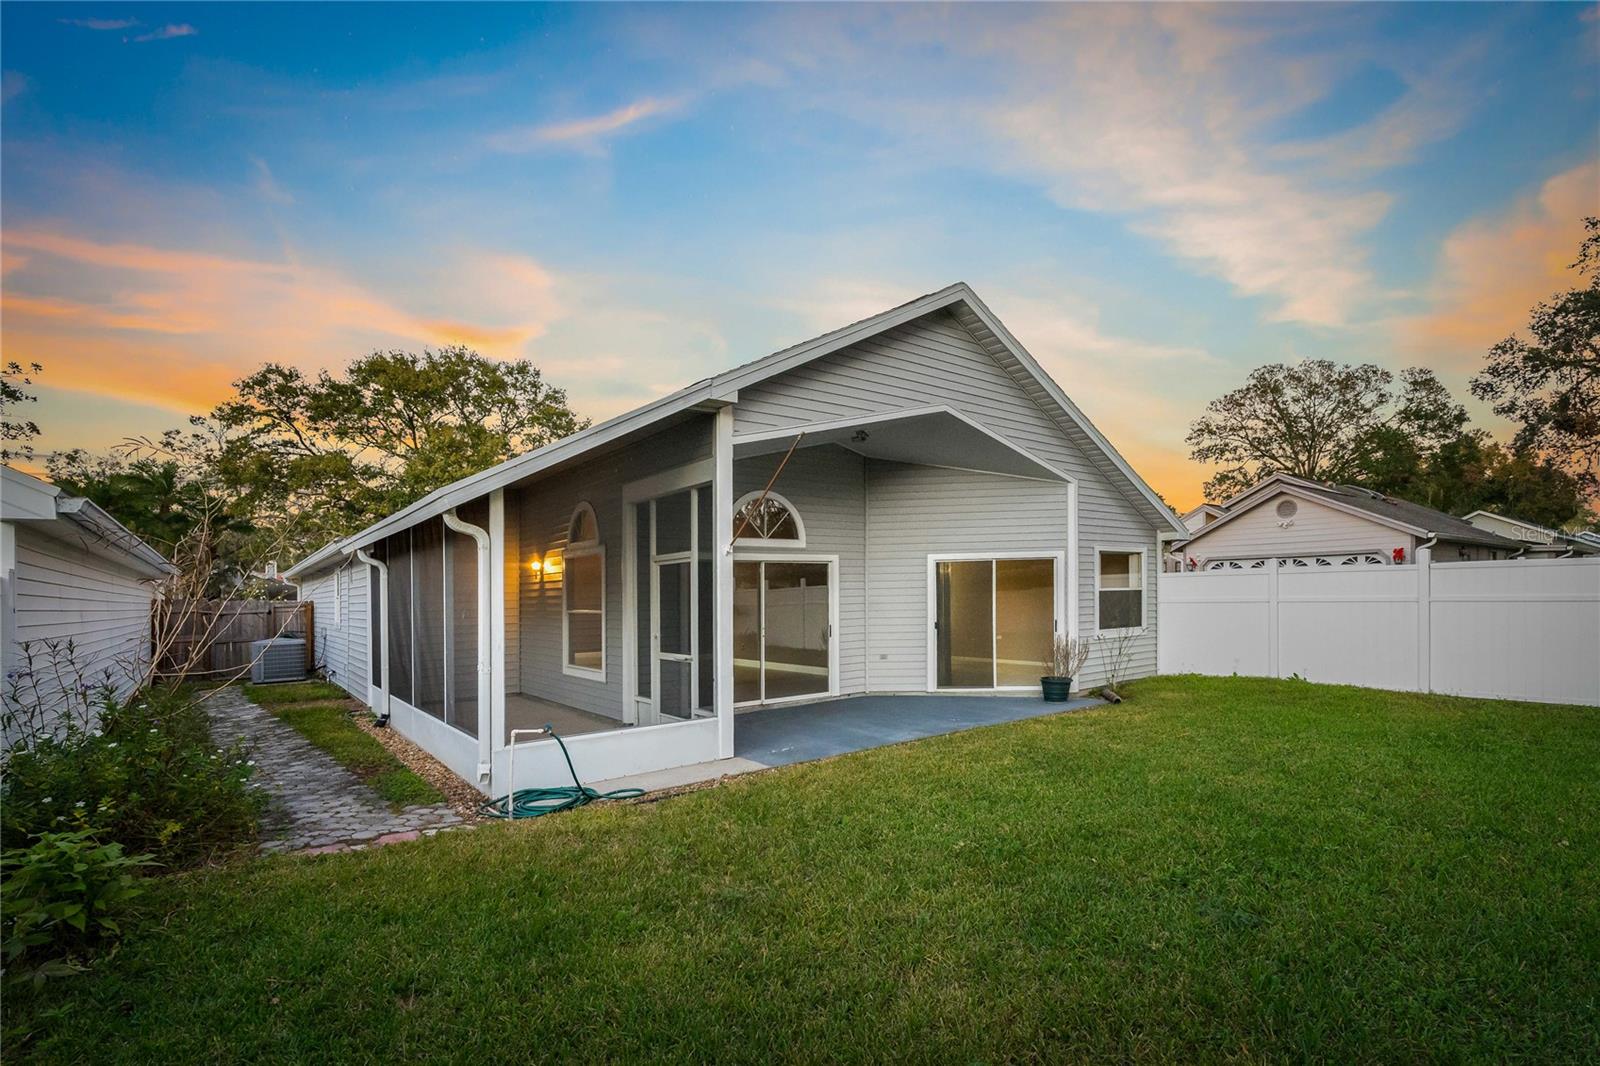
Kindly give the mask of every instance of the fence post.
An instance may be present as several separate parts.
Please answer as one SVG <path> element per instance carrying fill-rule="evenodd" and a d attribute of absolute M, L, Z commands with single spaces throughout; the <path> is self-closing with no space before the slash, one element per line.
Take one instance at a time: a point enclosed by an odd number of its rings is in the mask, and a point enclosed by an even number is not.
<path fill-rule="evenodd" d="M 1425 693 L 1431 691 L 1431 563 L 1432 548 L 1423 545 L 1414 551 L 1414 565 L 1417 569 L 1417 663 L 1418 691 Z"/>
<path fill-rule="evenodd" d="M 1279 577 L 1281 562 L 1278 558 L 1271 558 L 1267 560 L 1268 592 L 1268 660 L 1269 676 L 1276 678 L 1280 676 Z"/>

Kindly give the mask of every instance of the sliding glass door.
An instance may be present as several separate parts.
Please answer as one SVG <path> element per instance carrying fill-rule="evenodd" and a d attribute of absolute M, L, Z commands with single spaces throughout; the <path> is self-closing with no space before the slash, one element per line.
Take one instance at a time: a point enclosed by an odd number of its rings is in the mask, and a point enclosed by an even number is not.
<path fill-rule="evenodd" d="M 1061 561 L 1059 555 L 1028 558 L 932 559 L 934 687 L 941 689 L 987 689 L 1034 686 L 1047 670 L 1057 626 Z"/>
<path fill-rule="evenodd" d="M 735 703 L 747 704 L 826 695 L 833 691 L 832 662 L 833 564 L 825 561 L 767 561 L 735 562 L 734 623 Z"/>

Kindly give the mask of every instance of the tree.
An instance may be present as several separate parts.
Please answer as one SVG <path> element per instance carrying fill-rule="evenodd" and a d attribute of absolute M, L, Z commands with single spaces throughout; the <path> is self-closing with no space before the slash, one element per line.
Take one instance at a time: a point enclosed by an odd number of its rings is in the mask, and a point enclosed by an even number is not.
<path fill-rule="evenodd" d="M 539 370 L 527 361 L 498 362 L 462 346 L 437 350 L 376 352 L 351 364 L 342 377 L 323 371 L 313 380 L 292 367 L 271 363 L 234 384 L 238 395 L 215 410 L 213 420 L 228 436 L 218 460 L 223 481 L 236 487 L 261 525 L 284 531 L 287 544 L 298 550 L 312 548 L 405 506 L 441 486 L 582 429 L 587 425 L 568 406 L 565 391 L 545 384 Z"/>
<path fill-rule="evenodd" d="M 33 457 L 32 440 L 41 433 L 37 422 L 22 417 L 18 412 L 18 406 L 37 402 L 37 396 L 25 390 L 33 384 L 32 376 L 42 373 L 42 365 L 33 362 L 26 367 L 14 361 L 8 361 L 0 371 L 0 461 L 9 461 L 16 458 L 29 459 Z"/>
<path fill-rule="evenodd" d="M 1401 372 L 1399 393 L 1394 392 L 1395 375 L 1375 365 L 1342 366 L 1328 360 L 1307 360 L 1295 365 L 1273 364 L 1252 370 L 1244 385 L 1212 401 L 1186 437 L 1196 461 L 1224 466 L 1205 486 L 1208 499 L 1224 499 L 1277 472 L 1314 480 L 1341 481 L 1356 479 L 1373 455 L 1388 455 L 1390 465 L 1402 466 L 1434 451 L 1461 433 L 1468 417 L 1430 370 L 1414 368 Z"/>
<path fill-rule="evenodd" d="M 1590 283 L 1537 304 L 1530 314 L 1531 342 L 1513 335 L 1491 347 L 1484 369 L 1471 381 L 1473 395 L 1492 404 L 1495 413 L 1521 424 L 1513 443 L 1521 450 L 1542 455 L 1577 478 L 1590 498 L 1600 494 L 1600 218 L 1585 218 L 1586 235 L 1573 268 Z"/>

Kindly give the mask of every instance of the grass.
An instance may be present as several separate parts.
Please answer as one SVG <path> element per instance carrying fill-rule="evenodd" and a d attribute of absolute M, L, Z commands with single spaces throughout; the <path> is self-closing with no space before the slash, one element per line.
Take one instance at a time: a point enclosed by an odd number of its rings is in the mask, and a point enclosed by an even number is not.
<path fill-rule="evenodd" d="M 1600 1038 L 1600 716 L 1595 710 L 1395 694 L 1292 682 L 1171 677 L 1134 685 L 1124 705 L 974 731 L 761 774 L 655 804 L 611 805 L 348 855 L 280 859 L 164 879 L 153 889 L 151 920 L 93 973 L 9 996 L 7 1055 L 41 1061 L 570 1060 L 1048 1060 L 1593 1061 Z"/>
<path fill-rule="evenodd" d="M 244 685 L 245 695 L 300 732 L 306 739 L 329 754 L 396 808 L 413 805 L 443 804 L 445 797 L 431 784 L 403 764 L 380 743 L 350 719 L 348 695 L 334 685 L 322 682 L 302 682 L 266 686 Z"/>

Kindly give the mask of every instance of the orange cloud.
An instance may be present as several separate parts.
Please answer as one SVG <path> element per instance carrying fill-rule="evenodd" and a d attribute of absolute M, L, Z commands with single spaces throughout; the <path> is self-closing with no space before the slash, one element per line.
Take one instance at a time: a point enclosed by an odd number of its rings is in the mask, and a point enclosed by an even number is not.
<path fill-rule="evenodd" d="M 1432 289 L 1434 306 L 1425 314 L 1401 323 L 1401 337 L 1410 347 L 1455 357 L 1461 364 L 1476 363 L 1490 346 L 1526 325 L 1529 311 L 1536 303 L 1575 285 L 1577 278 L 1570 268 L 1583 237 L 1582 217 L 1600 213 L 1600 161 L 1587 162 L 1548 179 L 1536 193 L 1494 217 L 1476 219 L 1455 230 L 1444 243 Z"/>
<path fill-rule="evenodd" d="M 441 316 L 416 312 L 371 291 L 337 271 L 292 258 L 277 262 L 128 243 L 103 243 L 68 233 L 34 229 L 6 233 L 5 348 L 9 357 L 41 362 L 60 387 L 143 401 L 187 412 L 204 411 L 228 394 L 230 383 L 269 358 L 311 370 L 341 363 L 375 348 L 463 342 L 495 357 L 515 357 L 561 313 L 553 294 L 554 278 L 526 257 L 464 253 L 420 286 L 428 298 L 465 315 Z M 30 271 L 45 264 L 69 270 Z M 71 277 L 68 286 L 50 279 Z"/>

